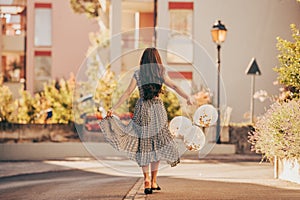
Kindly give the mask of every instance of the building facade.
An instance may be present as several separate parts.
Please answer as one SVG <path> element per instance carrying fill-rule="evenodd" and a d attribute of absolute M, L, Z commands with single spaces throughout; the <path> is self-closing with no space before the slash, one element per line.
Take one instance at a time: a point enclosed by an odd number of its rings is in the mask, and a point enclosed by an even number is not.
<path fill-rule="evenodd" d="M 76 73 L 85 58 L 87 50 L 90 44 L 89 39 L 89 32 L 98 31 L 98 22 L 89 20 L 85 16 L 76 14 L 71 10 L 69 1 L 53 0 L 0 0 L 2 25 L 1 40 L 1 71 L 5 78 L 5 84 L 12 88 L 14 95 L 18 97 L 18 89 L 21 85 L 25 84 L 27 90 L 33 93 L 42 90 L 44 82 L 58 78 L 68 78 L 71 72 Z M 14 60 L 20 69 L 19 73 L 11 65 Z"/>
<path fill-rule="evenodd" d="M 262 89 L 267 91 L 270 95 L 278 94 L 278 88 L 272 84 L 276 79 L 276 73 L 272 70 L 278 63 L 277 59 L 276 40 L 277 35 L 291 41 L 290 23 L 294 23 L 300 28 L 300 4 L 293 0 L 225 0 L 212 0 L 208 1 L 202 0 L 99 0 L 103 9 L 102 18 L 104 26 L 109 29 L 111 37 L 108 57 L 113 70 L 120 75 L 130 72 L 138 65 L 141 52 L 145 47 L 155 46 L 159 49 L 170 76 L 189 93 L 193 93 L 203 90 L 210 91 L 214 104 L 216 99 L 217 81 L 216 58 L 217 54 L 216 45 L 212 42 L 210 30 L 216 20 L 221 20 L 226 26 L 228 30 L 227 38 L 221 48 L 221 73 L 222 77 L 221 96 L 221 105 L 232 107 L 231 120 L 235 122 L 245 121 L 242 116 L 250 110 L 250 77 L 245 75 L 245 71 L 253 56 L 257 59 L 262 75 L 256 78 L 256 90 Z M 33 92 L 41 90 L 42 83 L 51 79 L 62 78 L 67 78 L 71 72 L 76 73 L 83 62 L 89 45 L 88 33 L 98 31 L 100 25 L 94 20 L 89 20 L 83 15 L 74 14 L 70 7 L 69 1 L 55 0 L 0 0 L 1 12 L 1 69 L 11 87 L 25 81 L 27 89 Z M 259 115 L 272 102 L 268 101 L 262 103 L 255 100 L 255 114 Z M 9 8 L 4 11 L 4 7 L 13 7 L 20 10 L 9 19 Z"/>
<path fill-rule="evenodd" d="M 128 19 L 123 15 L 130 2 L 131 13 L 144 13 L 138 9 L 142 3 L 147 9 L 147 16 L 155 20 L 155 31 L 150 28 L 145 29 L 147 33 L 152 32 L 155 36 L 153 44 L 160 50 L 163 60 L 169 71 L 169 75 L 174 79 L 187 91 L 192 93 L 203 90 L 208 90 L 212 96 L 213 103 L 216 104 L 217 84 L 217 69 L 216 65 L 217 55 L 217 46 L 213 42 L 211 36 L 211 29 L 216 20 L 221 20 L 228 30 L 226 41 L 221 46 L 221 91 L 220 98 L 221 109 L 226 110 L 226 107 L 232 107 L 231 122 L 242 122 L 249 121 L 251 94 L 251 77 L 246 75 L 245 71 L 254 56 L 263 75 L 256 77 L 255 91 L 266 90 L 270 96 L 279 94 L 278 86 L 274 86 L 277 75 L 272 69 L 278 65 L 276 44 L 278 36 L 288 40 L 292 40 L 290 28 L 290 24 L 295 24 L 300 28 L 300 4 L 293 0 L 229 0 L 225 1 L 219 0 L 206 1 L 202 0 L 180 0 L 136 1 L 124 0 L 122 1 L 110 1 L 110 8 L 111 34 L 114 35 L 127 30 L 124 24 L 129 24 Z M 138 66 L 137 56 L 142 52 L 129 50 L 124 47 L 122 38 L 117 38 L 111 45 L 112 52 L 111 59 L 122 53 L 122 60 L 112 59 L 116 64 L 115 68 L 117 72 L 124 73 L 129 70 L 131 66 Z M 264 103 L 254 99 L 254 112 L 256 116 L 261 115 L 272 102 L 268 99 Z M 131 23 L 131 28 L 144 28 L 141 22 L 146 18 L 134 18 L 136 23 Z M 136 40 L 142 40 L 143 29 L 141 29 Z"/>

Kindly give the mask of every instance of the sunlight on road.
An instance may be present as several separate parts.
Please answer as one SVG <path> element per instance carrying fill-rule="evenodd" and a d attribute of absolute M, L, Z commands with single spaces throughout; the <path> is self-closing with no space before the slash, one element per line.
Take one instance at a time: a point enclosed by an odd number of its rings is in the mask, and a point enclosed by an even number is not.
<path fill-rule="evenodd" d="M 300 189 L 299 185 L 289 182 L 276 179 L 273 178 L 273 166 L 269 163 L 243 162 L 226 163 L 218 162 L 206 162 L 194 160 L 184 160 L 176 168 L 166 167 L 159 171 L 159 176 L 166 176 L 176 178 L 181 178 L 195 180 L 202 180 L 219 181 L 231 183 L 249 183 L 285 189 Z M 93 160 L 73 160 L 67 161 L 44 161 L 44 163 L 66 167 L 72 169 L 77 169 L 90 172 L 118 176 L 125 176 L 142 177 L 141 170 L 134 162 L 127 160 L 105 160 L 105 162 Z M 134 171 L 137 173 L 132 173 Z"/>

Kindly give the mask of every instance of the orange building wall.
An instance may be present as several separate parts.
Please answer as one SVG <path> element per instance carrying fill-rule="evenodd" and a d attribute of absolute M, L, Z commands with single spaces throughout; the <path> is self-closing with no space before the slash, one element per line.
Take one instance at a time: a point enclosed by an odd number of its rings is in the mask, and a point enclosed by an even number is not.
<path fill-rule="evenodd" d="M 148 28 L 147 31 L 145 31 L 141 30 L 140 33 L 140 38 L 145 39 L 150 39 L 150 40 L 152 39 L 154 34 L 153 35 L 154 30 L 153 28 L 153 31 L 149 31 L 149 27 L 154 27 L 153 18 L 153 13 L 146 13 L 142 12 L 141 14 L 140 12 L 140 22 L 139 26 L 141 29 L 146 28 Z"/>

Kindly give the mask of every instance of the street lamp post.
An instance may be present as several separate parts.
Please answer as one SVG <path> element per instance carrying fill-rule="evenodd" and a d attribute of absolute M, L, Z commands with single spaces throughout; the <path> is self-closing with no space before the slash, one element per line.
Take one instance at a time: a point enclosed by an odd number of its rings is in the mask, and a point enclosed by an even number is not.
<path fill-rule="evenodd" d="M 222 24 L 220 20 L 218 20 L 213 26 L 211 30 L 211 33 L 213 42 L 217 44 L 217 54 L 218 52 L 217 61 L 217 103 L 217 107 L 218 115 L 216 131 L 216 143 L 220 144 L 221 143 L 220 138 L 220 132 L 221 128 L 220 123 L 220 76 L 221 62 L 220 57 L 221 43 L 225 42 L 227 30 L 225 26 L 225 25 Z"/>

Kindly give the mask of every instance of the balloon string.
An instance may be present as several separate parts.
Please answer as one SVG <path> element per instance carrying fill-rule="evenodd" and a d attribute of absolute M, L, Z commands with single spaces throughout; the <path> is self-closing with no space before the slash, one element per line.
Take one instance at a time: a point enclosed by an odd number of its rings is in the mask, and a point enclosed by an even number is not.
<path fill-rule="evenodd" d="M 193 122 L 192 125 L 196 126 L 200 128 L 204 128 L 203 127 Z"/>

